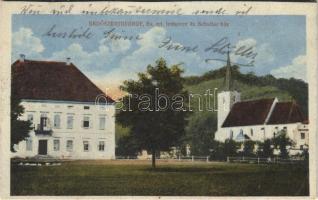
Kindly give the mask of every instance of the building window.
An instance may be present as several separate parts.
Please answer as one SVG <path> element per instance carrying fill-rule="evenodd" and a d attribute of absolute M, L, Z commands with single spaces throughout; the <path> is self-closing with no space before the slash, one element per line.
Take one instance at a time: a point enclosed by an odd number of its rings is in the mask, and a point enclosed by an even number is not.
<path fill-rule="evenodd" d="M 233 132 L 234 131 L 230 130 L 230 139 L 233 139 Z"/>
<path fill-rule="evenodd" d="M 54 140 L 53 141 L 53 147 L 54 151 L 59 151 L 60 149 L 60 140 L 56 139 Z"/>
<path fill-rule="evenodd" d="M 73 129 L 73 122 L 74 120 L 73 116 L 69 115 L 68 117 L 67 115 L 67 129 Z"/>
<path fill-rule="evenodd" d="M 300 150 L 303 150 L 303 145 L 300 145 Z"/>
<path fill-rule="evenodd" d="M 105 142 L 103 141 L 99 141 L 99 143 L 98 147 L 99 151 L 104 151 L 105 149 Z"/>
<path fill-rule="evenodd" d="M 89 150 L 89 142 L 87 141 L 83 141 L 83 147 L 85 152 L 88 152 Z"/>
<path fill-rule="evenodd" d="M 66 147 L 66 149 L 68 152 L 72 152 L 73 150 L 73 140 L 67 140 Z"/>
<path fill-rule="evenodd" d="M 250 129 L 250 133 L 252 137 L 253 135 L 253 129 Z"/>
<path fill-rule="evenodd" d="M 305 139 L 305 133 L 301 133 L 301 139 Z"/>
<path fill-rule="evenodd" d="M 48 127 L 48 119 L 46 114 L 41 114 L 40 121 L 40 125 L 41 129 Z"/>
<path fill-rule="evenodd" d="M 30 138 L 26 140 L 26 151 L 32 151 L 32 140 Z"/>
<path fill-rule="evenodd" d="M 84 106 L 85 111 L 86 110 L 90 109 L 90 107 L 88 106 Z"/>
<path fill-rule="evenodd" d="M 60 116 L 61 115 L 58 114 L 54 115 L 54 128 L 60 128 Z"/>
<path fill-rule="evenodd" d="M 106 117 L 105 116 L 101 116 L 99 119 L 99 123 L 100 127 L 99 126 L 100 130 L 104 130 L 105 128 Z"/>
<path fill-rule="evenodd" d="M 89 128 L 90 126 L 90 120 L 89 116 L 84 116 L 83 123 L 83 127 L 85 128 Z"/>
<path fill-rule="evenodd" d="M 28 114 L 27 116 L 27 120 L 31 122 L 33 125 L 33 114 Z"/>

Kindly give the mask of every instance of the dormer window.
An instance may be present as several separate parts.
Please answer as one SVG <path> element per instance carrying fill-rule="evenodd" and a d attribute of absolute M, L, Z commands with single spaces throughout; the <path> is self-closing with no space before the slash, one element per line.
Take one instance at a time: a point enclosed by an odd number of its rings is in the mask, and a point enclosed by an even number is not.
<path fill-rule="evenodd" d="M 86 110 L 90 109 L 90 107 L 88 106 L 84 106 L 85 111 Z"/>

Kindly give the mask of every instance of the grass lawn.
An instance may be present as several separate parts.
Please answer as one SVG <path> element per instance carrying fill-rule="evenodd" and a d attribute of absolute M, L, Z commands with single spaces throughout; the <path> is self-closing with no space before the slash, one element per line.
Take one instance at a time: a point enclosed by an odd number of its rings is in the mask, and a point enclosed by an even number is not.
<path fill-rule="evenodd" d="M 167 162 L 161 161 L 157 163 L 157 169 L 153 170 L 149 161 L 73 161 L 64 163 L 60 166 L 11 166 L 11 194 L 14 195 L 145 195 L 151 195 L 160 196 L 167 195 L 171 196 L 175 195 L 216 196 L 230 195 L 241 196 L 255 196 L 264 195 L 268 196 L 299 195 L 303 196 L 309 194 L 309 188 L 308 171 L 305 167 L 293 165 L 261 165 L 251 164 L 215 163 Z"/>

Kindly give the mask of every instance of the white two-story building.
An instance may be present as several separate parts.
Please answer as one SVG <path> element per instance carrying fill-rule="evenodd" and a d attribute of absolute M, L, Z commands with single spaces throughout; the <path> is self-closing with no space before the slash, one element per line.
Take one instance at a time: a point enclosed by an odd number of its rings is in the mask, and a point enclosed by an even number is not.
<path fill-rule="evenodd" d="M 21 99 L 21 103 L 25 109 L 23 114 L 20 118 L 24 120 L 28 120 L 32 122 L 33 130 L 29 133 L 29 137 L 25 140 L 14 146 L 16 151 L 12 156 L 21 157 L 32 157 L 38 155 L 46 155 L 50 157 L 65 159 L 110 159 L 115 158 L 115 108 L 114 101 L 108 96 L 107 96 L 82 73 L 68 58 L 66 62 L 41 61 L 27 60 L 21 54 L 21 58 L 12 64 L 12 92 L 13 98 Z"/>

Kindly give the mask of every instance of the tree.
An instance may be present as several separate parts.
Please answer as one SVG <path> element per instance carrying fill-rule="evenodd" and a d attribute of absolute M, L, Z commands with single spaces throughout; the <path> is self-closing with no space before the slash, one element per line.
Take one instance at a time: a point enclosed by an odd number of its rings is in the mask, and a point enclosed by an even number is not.
<path fill-rule="evenodd" d="M 264 142 L 259 144 L 259 153 L 258 151 L 259 156 L 264 157 L 271 157 L 273 156 L 273 152 L 272 143 L 271 139 L 266 139 Z"/>
<path fill-rule="evenodd" d="M 139 150 L 140 152 L 139 146 L 137 142 L 134 138 L 129 135 L 125 135 L 118 139 L 118 141 L 116 149 L 116 155 L 123 156 L 137 156 L 138 152 Z"/>
<path fill-rule="evenodd" d="M 15 98 L 11 98 L 11 141 L 10 148 L 13 153 L 15 151 L 13 147 L 15 143 L 16 144 L 17 144 L 21 141 L 29 137 L 29 131 L 32 130 L 32 126 L 31 128 L 32 123 L 29 121 L 20 120 L 19 118 L 24 112 L 24 107 L 20 104 L 20 100 Z"/>
<path fill-rule="evenodd" d="M 238 148 L 238 144 L 232 139 L 226 139 L 224 143 L 224 152 L 225 156 L 235 156 L 237 153 Z"/>
<path fill-rule="evenodd" d="M 214 134 L 216 130 L 217 124 L 216 116 L 211 114 L 210 112 L 200 112 L 191 119 L 187 128 L 187 136 L 188 134 L 191 141 L 192 152 L 192 155 L 209 155 L 210 151 L 213 147 L 214 138 Z"/>
<path fill-rule="evenodd" d="M 252 156 L 254 155 L 254 151 L 255 141 L 249 140 L 248 140 L 244 142 L 243 151 L 243 155 L 246 156 Z"/>
<path fill-rule="evenodd" d="M 165 60 L 162 58 L 157 60 L 155 66 L 148 65 L 146 72 L 138 74 L 138 80 L 126 80 L 121 87 L 121 89 L 129 94 L 123 97 L 121 110 L 117 115 L 118 122 L 122 124 L 125 127 L 129 127 L 131 136 L 138 142 L 140 148 L 150 151 L 152 155 L 152 167 L 155 168 L 155 155 L 163 151 L 168 151 L 172 147 L 180 146 L 180 138 L 185 135 L 185 126 L 188 124 L 186 118 L 189 113 L 185 109 L 188 102 L 187 93 L 184 89 L 181 75 L 183 72 L 179 67 L 179 65 L 175 65 L 168 67 Z"/>
<path fill-rule="evenodd" d="M 275 148 L 279 148 L 280 152 L 280 156 L 283 158 L 287 158 L 289 155 L 287 148 L 289 146 L 293 146 L 294 144 L 294 142 L 287 136 L 286 131 L 284 128 L 283 131 L 282 129 L 274 139 L 273 137 L 273 143 L 275 147 Z"/>
<path fill-rule="evenodd" d="M 226 156 L 224 150 L 224 143 L 217 141 L 214 140 L 212 144 L 213 148 L 211 149 L 212 151 L 210 153 L 210 159 L 213 160 L 222 160 L 222 161 L 226 160 Z"/>

